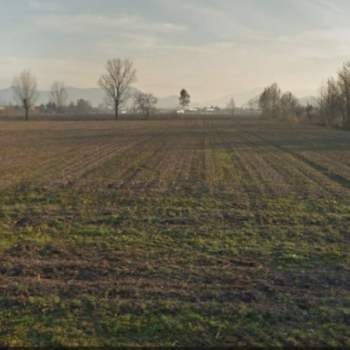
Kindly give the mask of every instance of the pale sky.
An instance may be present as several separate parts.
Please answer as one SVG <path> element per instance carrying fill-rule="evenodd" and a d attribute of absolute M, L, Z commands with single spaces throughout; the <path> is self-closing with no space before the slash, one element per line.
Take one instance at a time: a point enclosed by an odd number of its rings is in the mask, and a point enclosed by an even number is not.
<path fill-rule="evenodd" d="M 0 16 L 0 89 L 10 86 L 14 75 L 24 69 L 29 69 L 36 75 L 40 89 L 47 89 L 54 80 L 64 81 L 68 86 L 85 87 L 96 87 L 99 75 L 103 73 L 105 62 L 112 57 L 129 57 L 134 61 L 138 72 L 138 81 L 136 87 L 160 96 L 174 95 L 183 87 L 187 88 L 197 100 L 209 99 L 251 90 L 277 81 L 283 89 L 294 91 L 299 97 L 315 92 L 326 78 L 335 73 L 343 62 L 350 59 L 350 0 L 140 0 L 0 0 L 1 9 Z"/>

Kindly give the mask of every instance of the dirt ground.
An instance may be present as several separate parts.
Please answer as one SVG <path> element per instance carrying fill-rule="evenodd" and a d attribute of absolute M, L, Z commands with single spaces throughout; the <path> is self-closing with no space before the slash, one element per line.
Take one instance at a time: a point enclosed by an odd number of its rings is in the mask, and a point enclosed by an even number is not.
<path fill-rule="evenodd" d="M 148 121 L 0 122 L 0 346 L 46 346 L 50 345 L 113 346 L 200 346 L 350 346 L 350 133 L 302 125 L 274 124 L 251 118 L 184 118 L 180 120 Z"/>

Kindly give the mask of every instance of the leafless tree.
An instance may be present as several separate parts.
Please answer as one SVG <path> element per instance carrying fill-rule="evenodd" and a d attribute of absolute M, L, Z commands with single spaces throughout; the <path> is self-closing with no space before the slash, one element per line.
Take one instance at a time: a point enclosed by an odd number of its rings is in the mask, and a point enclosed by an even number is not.
<path fill-rule="evenodd" d="M 320 113 L 325 125 L 328 127 L 338 118 L 343 118 L 344 113 L 343 102 L 341 91 L 338 82 L 333 78 L 327 80 L 326 85 L 321 88 L 320 96 L 319 101 L 319 107 Z"/>
<path fill-rule="evenodd" d="M 280 100 L 281 112 L 281 117 L 284 118 L 292 117 L 297 116 L 299 111 L 300 111 L 300 105 L 298 100 L 291 92 L 287 92 L 282 95 Z"/>
<path fill-rule="evenodd" d="M 186 89 L 182 89 L 180 92 L 179 102 L 181 107 L 184 109 L 189 106 L 191 101 L 191 97 L 189 93 L 188 93 Z"/>
<path fill-rule="evenodd" d="M 343 127 L 346 129 L 350 129 L 350 62 L 344 64 L 342 68 L 338 73 L 338 82 L 343 103 Z"/>
<path fill-rule="evenodd" d="M 25 114 L 25 120 L 29 120 L 29 113 L 31 109 L 35 104 L 38 98 L 37 83 L 36 78 L 28 71 L 23 71 L 14 79 L 12 87 L 15 98 L 20 105 L 24 108 Z"/>
<path fill-rule="evenodd" d="M 313 111 L 315 110 L 314 106 L 309 103 L 308 103 L 305 108 L 305 110 L 307 117 L 310 123 L 312 121 Z"/>
<path fill-rule="evenodd" d="M 233 117 L 234 117 L 236 110 L 236 106 L 234 98 L 231 98 L 227 106 L 227 109 L 231 112 L 232 116 Z"/>
<path fill-rule="evenodd" d="M 258 110 L 259 110 L 260 106 L 259 107 L 259 102 L 260 96 L 256 96 L 258 97 L 255 97 L 249 100 L 246 105 L 247 105 L 248 108 L 255 111 Z"/>
<path fill-rule="evenodd" d="M 145 117 L 150 118 L 151 114 L 155 112 L 156 108 L 156 103 L 157 105 L 158 100 L 153 94 L 149 94 L 140 92 L 141 93 L 137 93 L 134 97 L 134 107 L 136 111 L 142 113 Z"/>
<path fill-rule="evenodd" d="M 281 91 L 277 84 L 275 83 L 269 87 L 266 88 L 260 96 L 259 101 L 259 106 L 262 112 L 264 118 L 271 118 L 275 119 L 280 117 L 281 97 Z"/>
<path fill-rule="evenodd" d="M 67 102 L 68 98 L 68 93 L 64 83 L 60 82 L 54 82 L 51 88 L 50 94 L 50 98 L 51 102 L 55 105 L 55 107 L 58 111 L 62 111 Z"/>
<path fill-rule="evenodd" d="M 133 62 L 128 59 L 112 59 L 107 62 L 106 67 L 106 73 L 101 76 L 99 80 L 99 84 L 101 88 L 105 91 L 106 95 L 109 100 L 113 105 L 115 113 L 116 120 L 118 120 L 119 116 L 120 109 L 130 96 L 129 97 L 129 92 L 131 84 L 137 81 L 136 71 L 134 68 Z"/>

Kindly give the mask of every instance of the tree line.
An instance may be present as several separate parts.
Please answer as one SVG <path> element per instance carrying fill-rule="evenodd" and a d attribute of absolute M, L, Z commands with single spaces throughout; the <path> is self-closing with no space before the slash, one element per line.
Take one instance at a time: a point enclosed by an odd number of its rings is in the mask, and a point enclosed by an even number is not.
<path fill-rule="evenodd" d="M 259 96 L 258 105 L 263 117 L 267 119 L 281 120 L 285 120 L 292 117 L 301 118 L 304 116 L 309 120 L 313 117 L 319 122 L 328 127 L 335 126 L 339 126 L 346 130 L 350 130 L 350 62 L 346 62 L 337 73 L 336 77 L 329 78 L 320 90 L 316 105 L 307 104 L 306 106 L 302 106 L 297 98 L 290 92 L 283 93 L 276 83 L 264 89 L 263 93 Z"/>
<path fill-rule="evenodd" d="M 301 118 L 305 115 L 308 119 L 317 114 L 324 124 L 328 126 L 339 124 L 345 129 L 350 129 L 350 61 L 338 71 L 336 78 L 330 78 L 321 89 L 317 106 L 308 105 L 303 107 L 292 91 L 283 92 L 276 83 L 266 87 L 258 99 L 257 103 L 263 118 L 275 120 L 286 120 L 292 118 Z M 130 88 L 137 80 L 137 73 L 132 60 L 116 58 L 107 62 L 105 73 L 99 78 L 98 83 L 105 94 L 105 103 L 113 109 L 116 120 L 118 120 L 122 109 L 131 97 Z M 37 80 L 29 71 L 24 71 L 14 79 L 12 87 L 16 100 L 25 111 L 25 119 L 28 120 L 30 111 L 34 106 L 38 98 Z M 42 108 L 51 111 L 60 112 L 67 108 L 68 94 L 64 83 L 56 82 L 51 86 L 50 97 L 50 102 Z M 137 92 L 133 97 L 133 111 L 140 113 L 147 117 L 155 112 L 158 100 L 152 93 Z M 79 100 L 76 105 L 71 103 L 68 107 L 71 111 L 87 111 L 92 108 L 85 100 Z M 182 89 L 180 93 L 179 104 L 184 110 L 190 105 L 191 97 L 186 89 Z M 231 99 L 227 108 L 234 116 L 236 108 L 234 99 Z"/>
<path fill-rule="evenodd" d="M 115 118 L 118 119 L 120 114 L 121 109 L 130 97 L 130 87 L 137 79 L 136 71 L 132 61 L 128 59 L 118 59 L 109 60 L 106 65 L 106 72 L 99 78 L 98 83 L 105 93 L 106 99 L 106 104 L 114 109 Z M 16 101 L 24 109 L 25 115 L 25 120 L 28 120 L 30 111 L 34 106 L 39 97 L 36 78 L 30 71 L 24 71 L 14 79 L 12 87 Z M 60 82 L 56 82 L 51 86 L 50 97 L 50 102 L 45 106 L 41 108 L 51 111 L 61 112 L 65 109 L 69 97 L 64 83 Z M 149 93 L 138 92 L 134 97 L 134 109 L 148 116 L 152 113 L 157 103 L 157 98 Z M 82 100 L 78 100 L 76 105 L 71 104 L 70 109 L 78 108 L 83 111 L 88 109 L 87 101 Z"/>
<path fill-rule="evenodd" d="M 120 115 L 121 110 L 129 99 L 133 96 L 133 111 L 142 114 L 146 117 L 150 117 L 155 111 L 158 100 L 154 95 L 150 93 L 138 92 L 131 97 L 131 85 L 137 81 L 137 74 L 132 61 L 128 59 L 121 59 L 117 58 L 108 61 L 106 65 L 106 72 L 99 78 L 98 83 L 105 94 L 105 104 L 113 109 L 116 120 L 118 120 Z M 25 120 L 29 120 L 29 114 L 39 97 L 37 82 L 35 76 L 29 71 L 24 71 L 14 78 L 12 86 L 13 91 L 16 101 L 23 109 L 25 113 Z M 67 102 L 69 98 L 65 85 L 61 82 L 54 82 L 51 88 L 50 95 L 50 101 L 45 105 L 40 105 L 40 110 L 45 112 L 63 112 L 64 110 L 73 111 L 77 110 L 82 111 L 88 111 L 92 109 L 87 100 L 79 99 L 76 104 L 72 103 L 67 107 Z M 180 93 L 179 104 L 185 109 L 190 103 L 190 94 L 183 88 Z"/>
<path fill-rule="evenodd" d="M 338 72 L 336 76 L 329 78 L 320 91 L 319 104 L 320 115 L 323 120 L 325 125 L 329 127 L 335 124 L 340 125 L 345 129 L 350 130 L 350 62 L 346 62 Z"/>
<path fill-rule="evenodd" d="M 124 59 L 117 58 L 107 61 L 105 69 L 105 73 L 99 77 L 98 84 L 105 94 L 104 106 L 110 108 L 114 111 L 115 119 L 118 120 L 121 112 L 127 103 L 132 97 L 133 103 L 131 111 L 137 113 L 142 114 L 145 118 L 149 118 L 155 112 L 158 101 L 157 97 L 150 93 L 138 92 L 132 93 L 131 85 L 137 81 L 137 73 L 133 63 L 130 59 Z M 78 99 L 76 103 L 71 102 L 68 104 L 69 97 L 66 86 L 63 82 L 54 82 L 51 88 L 49 96 L 49 102 L 36 107 L 38 111 L 45 114 L 62 113 L 72 114 L 91 113 L 102 110 L 102 108 L 93 108 L 89 102 L 83 99 Z M 30 71 L 23 71 L 14 79 L 12 87 L 17 104 L 25 111 L 25 120 L 29 120 L 29 114 L 35 105 L 39 97 L 36 78 Z M 181 89 L 179 97 L 179 107 L 178 114 L 183 114 L 188 108 L 191 103 L 191 96 L 186 89 Z M 226 108 L 233 116 L 236 110 L 236 106 L 233 97 Z"/>
<path fill-rule="evenodd" d="M 258 102 L 259 107 L 262 113 L 262 117 L 268 119 L 281 120 L 285 120 L 289 118 L 297 117 L 301 117 L 304 111 L 304 107 L 302 107 L 298 99 L 294 96 L 292 92 L 283 92 L 276 83 L 275 83 L 265 89 L 260 96 Z"/>

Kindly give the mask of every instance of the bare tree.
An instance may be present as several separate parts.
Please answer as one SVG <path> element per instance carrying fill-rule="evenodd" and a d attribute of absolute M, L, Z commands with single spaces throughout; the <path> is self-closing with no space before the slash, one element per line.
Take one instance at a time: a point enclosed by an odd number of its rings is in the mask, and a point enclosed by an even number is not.
<path fill-rule="evenodd" d="M 57 111 L 62 111 L 66 104 L 68 99 L 68 93 L 64 83 L 60 82 L 54 82 L 51 88 L 50 95 L 50 101 L 54 104 Z"/>
<path fill-rule="evenodd" d="M 191 97 L 189 93 L 188 93 L 186 89 L 182 89 L 180 92 L 179 102 L 181 107 L 184 109 L 189 106 L 191 101 Z"/>
<path fill-rule="evenodd" d="M 25 114 L 25 120 L 29 120 L 29 113 L 31 109 L 35 104 L 38 98 L 37 83 L 36 78 L 28 71 L 23 71 L 14 79 L 12 87 L 15 98 L 20 105 L 24 108 Z"/>
<path fill-rule="evenodd" d="M 319 101 L 319 105 L 320 113 L 325 125 L 328 127 L 338 118 L 343 118 L 344 112 L 342 94 L 338 82 L 334 78 L 330 78 L 327 82 L 325 86 L 321 88 L 320 96 Z"/>
<path fill-rule="evenodd" d="M 136 71 L 133 66 L 133 62 L 128 59 L 112 59 L 107 62 L 106 69 L 106 73 L 101 76 L 99 80 L 99 84 L 101 88 L 105 91 L 106 95 L 109 100 L 113 105 L 115 113 L 116 120 L 118 120 L 119 116 L 120 109 L 130 96 L 129 97 L 129 92 L 131 84 L 137 80 Z"/>
<path fill-rule="evenodd" d="M 280 117 L 281 97 L 281 91 L 277 84 L 275 83 L 271 85 L 271 86 L 266 88 L 260 96 L 259 101 L 259 106 L 265 118 L 271 118 L 275 119 Z"/>
<path fill-rule="evenodd" d="M 255 111 L 259 110 L 260 106 L 259 108 L 259 102 L 260 96 L 256 96 L 258 97 L 255 97 L 249 100 L 246 105 L 247 105 L 247 106 L 250 110 L 254 110 Z"/>
<path fill-rule="evenodd" d="M 139 92 L 141 93 L 137 93 L 134 97 L 134 104 L 135 110 L 141 113 L 146 117 L 148 118 L 152 115 L 151 114 L 155 112 L 156 108 L 156 104 L 158 103 L 158 99 L 152 94 L 150 94 Z"/>
<path fill-rule="evenodd" d="M 298 100 L 291 92 L 287 92 L 282 95 L 282 96 L 280 100 L 281 112 L 281 117 L 284 118 L 292 117 L 297 116 L 299 111 L 300 111 L 300 105 Z"/>
<path fill-rule="evenodd" d="M 343 127 L 346 129 L 350 129 L 350 62 L 344 64 L 342 68 L 338 73 L 338 83 L 343 103 Z"/>
<path fill-rule="evenodd" d="M 233 117 L 234 117 L 236 109 L 236 106 L 234 98 L 231 98 L 227 106 L 227 109 L 231 112 L 232 116 Z"/>
<path fill-rule="evenodd" d="M 308 103 L 305 108 L 305 110 L 307 117 L 310 123 L 312 120 L 313 112 L 315 108 L 314 107 L 312 104 Z"/>

